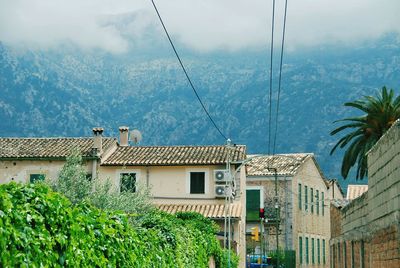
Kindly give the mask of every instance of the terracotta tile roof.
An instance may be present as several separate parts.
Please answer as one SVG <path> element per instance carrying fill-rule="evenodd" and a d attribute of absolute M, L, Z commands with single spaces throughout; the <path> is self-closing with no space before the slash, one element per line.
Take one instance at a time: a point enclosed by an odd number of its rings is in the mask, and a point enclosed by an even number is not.
<path fill-rule="evenodd" d="M 174 204 L 161 204 L 157 205 L 159 209 L 168 213 L 173 214 L 177 212 L 197 212 L 208 218 L 215 219 L 224 219 L 225 204 L 178 204 L 180 205 Z M 239 203 L 231 204 L 231 218 L 241 218 L 241 206 Z"/>
<path fill-rule="evenodd" d="M 22 159 L 27 158 L 64 158 L 68 156 L 73 148 L 78 148 L 81 152 L 84 158 L 91 156 L 91 149 L 93 145 L 93 137 L 86 137 L 84 138 L 0 138 L 0 159 L 11 159 L 18 158 Z M 106 149 L 110 147 L 113 143 L 116 144 L 116 139 L 112 138 L 103 138 L 103 148 Z"/>
<path fill-rule="evenodd" d="M 125 165 L 138 166 L 151 165 L 155 166 L 168 165 L 209 165 L 226 164 L 227 150 L 226 146 L 128 146 L 124 147 L 118 147 L 101 165 Z M 246 147 L 242 145 L 237 146 L 232 148 L 232 154 L 231 161 L 237 161 L 243 160 L 247 157 L 245 151 Z"/>
<path fill-rule="evenodd" d="M 360 196 L 368 190 L 368 185 L 350 185 L 349 183 L 347 190 L 347 194 L 346 199 L 348 200 L 352 200 Z"/>
<path fill-rule="evenodd" d="M 295 175 L 297 171 L 301 165 L 306 159 L 313 156 L 313 154 L 303 153 L 299 153 L 295 154 L 281 154 L 272 156 L 270 155 L 249 155 L 249 158 L 253 159 L 247 163 L 247 176 L 274 176 L 274 171 L 267 168 L 272 167 L 277 168 L 277 174 L 282 176 L 289 175 Z"/>

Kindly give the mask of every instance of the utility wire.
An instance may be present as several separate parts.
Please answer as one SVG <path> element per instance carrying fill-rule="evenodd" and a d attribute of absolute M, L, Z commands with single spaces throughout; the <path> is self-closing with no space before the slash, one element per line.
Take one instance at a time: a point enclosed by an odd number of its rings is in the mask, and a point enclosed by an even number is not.
<path fill-rule="evenodd" d="M 151 1 L 160 21 L 169 41 L 172 48 L 176 56 L 185 75 L 192 89 L 196 96 L 204 111 L 215 128 L 224 139 L 225 141 L 229 139 L 223 134 L 223 133 L 217 125 L 207 110 L 196 89 L 190 78 L 182 61 L 176 49 L 168 32 L 159 12 L 154 2 L 154 0 L 151 0 Z"/>
<path fill-rule="evenodd" d="M 280 62 L 279 72 L 278 89 L 277 104 L 276 109 L 275 128 L 274 138 L 273 145 L 273 155 L 275 154 L 276 150 L 276 143 L 278 128 L 278 122 L 280 103 L 281 83 L 282 74 L 283 56 L 284 50 L 285 36 L 286 28 L 287 8 L 287 0 L 285 0 L 285 6 L 284 15 L 283 26 L 281 47 Z"/>
<path fill-rule="evenodd" d="M 270 72 L 269 91 L 269 115 L 268 144 L 268 155 L 270 154 L 271 146 L 271 135 L 272 115 L 272 90 L 273 62 L 273 54 L 274 34 L 275 14 L 275 0 L 273 0 L 272 14 L 271 33 L 271 38 L 270 57 Z"/>

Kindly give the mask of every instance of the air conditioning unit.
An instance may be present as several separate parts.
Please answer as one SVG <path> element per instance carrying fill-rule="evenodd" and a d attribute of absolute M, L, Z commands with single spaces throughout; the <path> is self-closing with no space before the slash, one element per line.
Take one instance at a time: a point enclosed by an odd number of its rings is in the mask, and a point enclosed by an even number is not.
<path fill-rule="evenodd" d="M 230 196 L 234 197 L 235 195 L 231 186 L 221 185 L 215 185 L 215 194 L 216 198 L 225 198 L 226 196 Z"/>
<path fill-rule="evenodd" d="M 225 182 L 230 180 L 229 175 L 229 171 L 227 170 L 214 170 L 214 181 L 217 182 Z"/>
<path fill-rule="evenodd" d="M 225 189 L 225 185 L 216 185 L 215 188 L 215 194 L 216 198 L 225 198 L 225 194 L 226 190 Z"/>

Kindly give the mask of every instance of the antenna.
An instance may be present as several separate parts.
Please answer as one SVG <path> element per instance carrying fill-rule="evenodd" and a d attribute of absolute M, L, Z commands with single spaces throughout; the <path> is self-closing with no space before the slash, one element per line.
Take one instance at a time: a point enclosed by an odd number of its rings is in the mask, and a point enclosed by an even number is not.
<path fill-rule="evenodd" d="M 142 135 L 140 131 L 136 129 L 135 129 L 130 132 L 130 140 L 134 142 L 135 145 L 139 143 L 142 139 Z"/>

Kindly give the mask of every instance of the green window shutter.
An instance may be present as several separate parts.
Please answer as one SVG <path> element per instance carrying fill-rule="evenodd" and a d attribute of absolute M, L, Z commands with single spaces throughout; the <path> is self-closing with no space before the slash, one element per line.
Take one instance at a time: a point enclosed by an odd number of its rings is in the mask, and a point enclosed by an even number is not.
<path fill-rule="evenodd" d="M 320 253 L 320 240 L 318 237 L 317 242 L 317 256 L 318 264 L 322 263 L 321 262 Z"/>
<path fill-rule="evenodd" d="M 299 263 L 302 264 L 303 262 L 303 244 L 302 237 L 299 237 Z"/>
<path fill-rule="evenodd" d="M 323 239 L 322 242 L 322 246 L 323 260 L 323 264 L 326 264 L 326 260 L 325 251 L 326 250 L 325 247 L 326 246 L 325 243 L 325 239 Z"/>
<path fill-rule="evenodd" d="M 318 216 L 319 214 L 319 190 L 316 190 L 316 212 Z"/>
<path fill-rule="evenodd" d="M 260 197 L 261 198 L 259 189 L 249 189 L 251 190 L 246 190 L 246 220 L 249 221 L 259 221 Z"/>
<path fill-rule="evenodd" d="M 304 203 L 305 201 L 305 211 L 309 210 L 308 209 L 308 187 L 306 186 L 304 186 L 304 191 L 305 199 Z"/>
<path fill-rule="evenodd" d="M 311 213 L 315 212 L 314 211 L 314 192 L 312 187 L 310 190 L 310 195 L 311 199 L 310 203 L 311 201 Z"/>
<path fill-rule="evenodd" d="M 314 238 L 311 239 L 312 249 L 312 264 L 315 264 L 315 247 Z"/>
<path fill-rule="evenodd" d="M 30 183 L 33 183 L 37 181 L 44 181 L 45 179 L 45 175 L 43 174 L 30 174 Z"/>
<path fill-rule="evenodd" d="M 306 257 L 305 255 L 306 260 L 306 264 L 309 264 L 309 245 L 308 241 L 309 243 L 309 239 L 307 236 L 305 239 Z"/>
<path fill-rule="evenodd" d="M 120 173 L 120 192 L 136 192 L 136 173 Z"/>
<path fill-rule="evenodd" d="M 205 192 L 205 172 L 190 172 L 190 193 L 193 194 L 204 194 Z"/>
<path fill-rule="evenodd" d="M 324 216 L 324 208 L 325 210 L 324 203 L 324 192 L 321 192 L 322 197 L 321 195 L 322 201 L 322 207 L 321 205 L 322 209 L 322 216 Z"/>
<path fill-rule="evenodd" d="M 298 187 L 298 206 L 301 211 L 302 208 L 302 186 L 299 182 Z"/>

